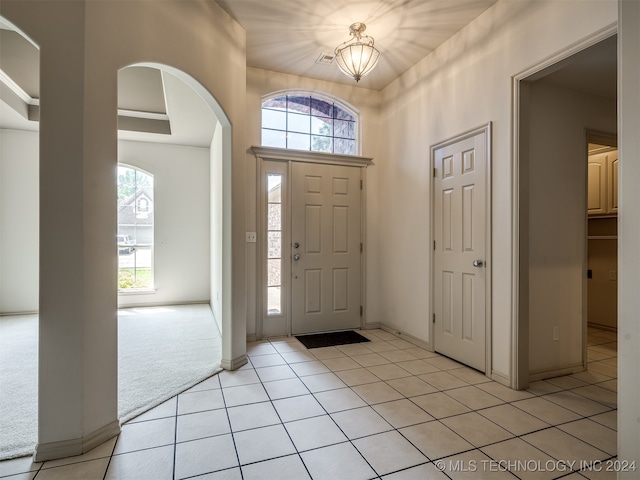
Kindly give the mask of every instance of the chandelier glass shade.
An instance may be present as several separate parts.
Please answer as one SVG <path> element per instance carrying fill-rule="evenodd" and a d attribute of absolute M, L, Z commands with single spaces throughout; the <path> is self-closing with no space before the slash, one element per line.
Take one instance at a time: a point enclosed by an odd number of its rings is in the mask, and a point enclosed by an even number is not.
<path fill-rule="evenodd" d="M 378 62 L 380 53 L 374 46 L 374 38 L 361 34 L 366 30 L 366 25 L 358 22 L 350 25 L 350 35 L 354 37 L 335 48 L 335 57 L 341 71 L 348 76 L 354 78 L 357 82 L 373 70 Z"/>

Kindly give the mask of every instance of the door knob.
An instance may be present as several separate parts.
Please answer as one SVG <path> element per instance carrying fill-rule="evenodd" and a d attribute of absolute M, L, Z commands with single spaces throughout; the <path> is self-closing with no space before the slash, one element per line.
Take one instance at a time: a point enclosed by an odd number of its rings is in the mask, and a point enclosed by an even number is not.
<path fill-rule="evenodd" d="M 300 245 L 298 242 L 294 242 L 296 243 L 293 243 L 293 247 L 294 249 L 298 249 Z"/>
<path fill-rule="evenodd" d="M 484 261 L 479 259 L 473 261 L 473 266 L 476 267 L 483 267 L 484 265 Z"/>
<path fill-rule="evenodd" d="M 296 254 L 294 256 L 293 254 L 293 259 L 294 261 L 298 261 L 300 259 L 300 255 Z"/>

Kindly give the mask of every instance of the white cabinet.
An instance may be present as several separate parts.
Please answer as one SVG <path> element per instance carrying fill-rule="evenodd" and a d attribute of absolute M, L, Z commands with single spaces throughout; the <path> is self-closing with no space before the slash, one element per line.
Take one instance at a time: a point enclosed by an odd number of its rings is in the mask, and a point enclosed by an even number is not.
<path fill-rule="evenodd" d="M 587 209 L 589 215 L 613 215 L 617 214 L 618 206 L 618 154 L 617 150 L 591 155 L 588 158 L 587 174 L 588 178 L 587 195 Z"/>

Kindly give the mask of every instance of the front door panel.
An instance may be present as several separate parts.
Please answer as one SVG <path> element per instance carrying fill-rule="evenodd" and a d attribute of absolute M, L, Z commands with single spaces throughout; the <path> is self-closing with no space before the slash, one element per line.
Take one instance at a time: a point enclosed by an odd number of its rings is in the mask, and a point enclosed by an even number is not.
<path fill-rule="evenodd" d="M 296 334 L 351 329 L 360 326 L 361 225 L 360 168 L 301 163 L 292 163 L 292 261 L 292 333 Z"/>

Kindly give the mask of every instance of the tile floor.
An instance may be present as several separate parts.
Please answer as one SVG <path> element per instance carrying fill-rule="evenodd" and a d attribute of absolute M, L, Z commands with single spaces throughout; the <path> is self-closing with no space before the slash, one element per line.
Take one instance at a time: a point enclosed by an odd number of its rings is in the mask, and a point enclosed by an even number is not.
<path fill-rule="evenodd" d="M 249 363 L 238 371 L 220 373 L 123 425 L 121 435 L 82 456 L 35 464 L 30 457 L 0 462 L 0 476 L 3 480 L 110 479 L 150 480 L 196 478 L 203 480 L 306 480 L 510 479 L 614 479 L 616 474 L 604 471 L 616 454 L 617 347 L 615 333 L 589 329 L 588 372 L 532 383 L 527 391 L 514 391 L 488 379 L 484 375 L 381 330 L 362 331 L 372 342 L 307 351 L 294 337 L 248 344 Z"/>

